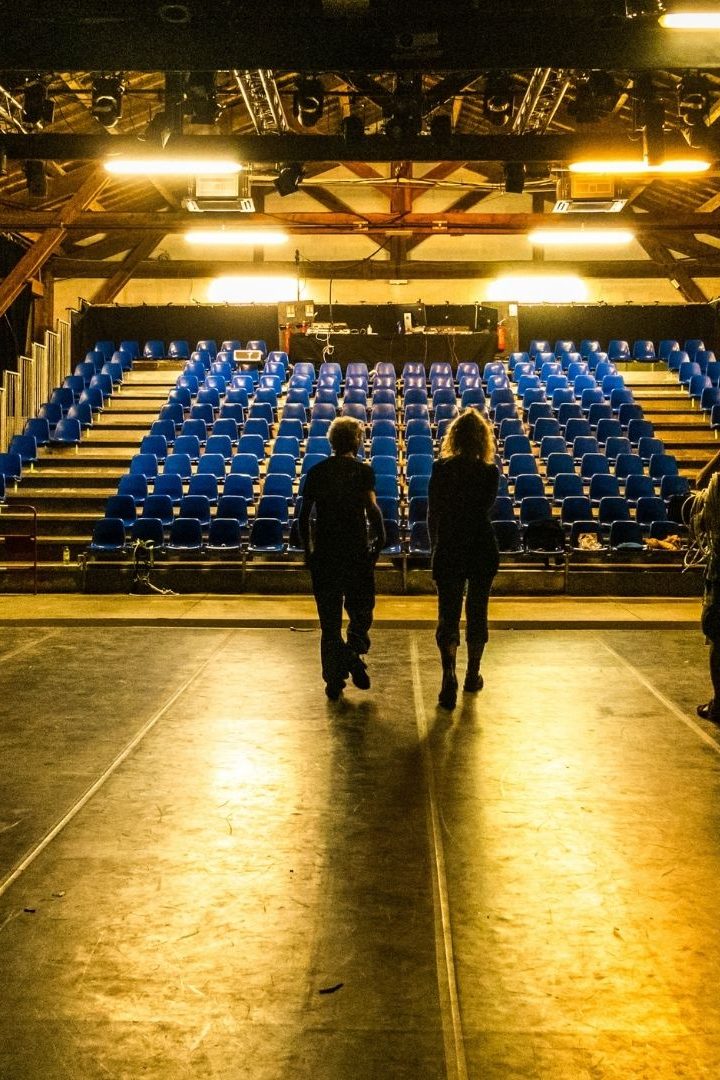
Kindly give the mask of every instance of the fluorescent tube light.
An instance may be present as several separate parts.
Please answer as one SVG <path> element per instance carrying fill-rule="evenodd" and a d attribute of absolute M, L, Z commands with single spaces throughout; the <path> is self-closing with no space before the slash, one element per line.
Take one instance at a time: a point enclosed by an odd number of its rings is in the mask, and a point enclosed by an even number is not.
<path fill-rule="evenodd" d="M 704 11 L 700 10 L 671 12 L 665 13 L 659 17 L 658 23 L 662 28 L 694 31 L 703 30 L 720 30 L 720 11 L 716 10 L 712 11 Z"/>
<path fill-rule="evenodd" d="M 630 243 L 634 238 L 634 234 L 631 230 L 614 228 L 602 229 L 598 228 L 574 229 L 535 229 L 528 234 L 528 239 L 533 245 L 542 246 L 620 246 Z"/>
<path fill-rule="evenodd" d="M 104 163 L 105 169 L 113 175 L 172 175 L 183 176 L 224 175 L 241 172 L 243 168 L 242 163 L 226 158 L 205 158 L 173 157 L 169 155 L 147 155 L 134 158 L 107 158 Z"/>
<path fill-rule="evenodd" d="M 185 233 L 184 238 L 188 243 L 206 246 L 266 246 L 283 244 L 289 240 L 288 234 L 280 231 L 240 229 L 194 229 Z"/>
<path fill-rule="evenodd" d="M 642 159 L 603 159 L 573 162 L 568 165 L 569 172 L 576 173 L 602 175 L 669 174 L 695 174 L 707 171 L 710 167 L 710 162 L 695 158 L 685 159 L 668 159 L 658 164 L 652 165 Z"/>

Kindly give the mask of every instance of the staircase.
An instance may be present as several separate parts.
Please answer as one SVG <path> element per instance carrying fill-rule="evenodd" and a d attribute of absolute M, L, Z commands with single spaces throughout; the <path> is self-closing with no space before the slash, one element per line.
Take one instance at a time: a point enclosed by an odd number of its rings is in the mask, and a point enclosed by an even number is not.
<path fill-rule="evenodd" d="M 74 591 L 80 588 L 81 576 L 78 558 L 87 549 L 95 521 L 103 514 L 106 500 L 116 492 L 120 476 L 128 471 L 131 459 L 159 412 L 182 367 L 182 362 L 145 363 L 137 361 L 120 388 L 116 390 L 77 448 L 39 448 L 37 461 L 32 468 L 26 466 L 19 484 L 7 492 L 7 504 L 0 509 L 0 590 L 10 592 L 26 590 L 31 572 L 32 553 L 27 542 L 17 538 L 18 533 L 27 532 L 28 516 L 13 510 L 18 505 L 33 505 L 38 513 L 38 567 L 40 587 L 47 591 Z"/>
<path fill-rule="evenodd" d="M 652 422 L 656 437 L 664 441 L 666 452 L 676 456 L 680 472 L 692 481 L 697 473 L 718 450 L 720 445 L 710 427 L 708 414 L 703 413 L 679 384 L 676 375 L 666 369 L 656 370 L 637 370 L 637 366 L 629 366 L 624 370 L 619 366 L 628 388 L 632 390 L 634 398 L 643 408 L 645 418 Z"/>

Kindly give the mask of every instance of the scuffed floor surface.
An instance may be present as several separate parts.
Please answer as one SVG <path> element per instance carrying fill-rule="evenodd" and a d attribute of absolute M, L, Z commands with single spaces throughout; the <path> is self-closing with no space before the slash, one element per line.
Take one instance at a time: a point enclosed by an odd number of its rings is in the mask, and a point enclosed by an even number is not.
<path fill-rule="evenodd" d="M 707 656 L 698 631 L 495 631 L 483 667 L 487 686 L 479 696 L 461 695 L 454 714 L 435 708 L 440 674 L 431 630 L 377 630 L 369 660 L 373 686 L 365 694 L 351 687 L 336 706 L 326 701 L 319 681 L 316 630 L 78 626 L 5 628 L 0 653 L 0 1076 L 5 1080 L 205 1080 L 651 1080 L 720 1077 L 720 731 L 694 717 L 695 705 L 708 697 Z"/>

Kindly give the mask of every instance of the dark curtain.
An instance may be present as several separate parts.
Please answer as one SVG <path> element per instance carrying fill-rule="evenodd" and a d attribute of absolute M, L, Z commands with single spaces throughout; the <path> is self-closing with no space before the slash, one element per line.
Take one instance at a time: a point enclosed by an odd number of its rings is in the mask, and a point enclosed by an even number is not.
<path fill-rule="evenodd" d="M 703 338 L 707 348 L 718 350 L 718 323 L 716 306 L 710 303 L 676 305 L 602 305 L 518 305 L 520 349 L 526 349 L 532 339 L 549 340 L 553 348 L 556 340 L 569 338 L 579 346 L 581 340 L 586 338 L 599 340 L 605 349 L 610 339 L 628 340 L 631 347 L 635 340 L 651 339 L 656 347 L 661 339 L 677 339 L 682 344 L 687 338 Z"/>
<path fill-rule="evenodd" d="M 82 310 L 72 317 L 72 346 L 74 359 L 81 359 L 97 340 L 113 340 L 117 345 L 122 340 L 139 340 L 141 349 L 146 340 L 159 339 L 167 345 L 171 340 L 187 340 L 192 348 L 200 339 L 214 339 L 220 347 L 222 340 L 237 339 L 243 341 L 254 339 L 265 340 L 269 349 L 278 349 L 277 304 L 258 305 L 186 305 L 96 306 L 85 304 Z"/>
<path fill-rule="evenodd" d="M 30 286 L 26 285 L 22 291 L 0 320 L 0 371 L 17 369 L 18 356 L 26 352 L 28 329 L 31 312 L 32 300 Z M 18 262 L 24 253 L 24 249 L 19 245 L 5 238 L 0 238 L 0 278 L 4 279 Z"/>

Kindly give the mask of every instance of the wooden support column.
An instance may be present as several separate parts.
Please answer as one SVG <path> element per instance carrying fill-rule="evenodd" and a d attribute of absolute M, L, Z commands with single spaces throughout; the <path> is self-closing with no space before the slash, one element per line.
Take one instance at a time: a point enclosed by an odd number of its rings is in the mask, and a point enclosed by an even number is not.
<path fill-rule="evenodd" d="M 43 269 L 42 273 L 43 295 L 34 298 L 32 317 L 32 331 L 34 340 L 40 340 L 45 331 L 52 331 L 55 325 L 54 310 L 54 286 L 55 278 L 51 267 L 46 265 Z"/>
<path fill-rule="evenodd" d="M 108 175 L 100 165 L 94 171 L 71 198 L 51 220 L 50 225 L 43 234 L 22 257 L 13 269 L 0 284 L 0 315 L 4 314 L 12 304 L 30 279 L 38 273 L 52 253 L 59 247 L 67 234 L 67 227 L 97 196 L 107 181 Z"/>
<path fill-rule="evenodd" d="M 148 258 L 157 245 L 165 236 L 165 232 L 156 232 L 148 235 L 129 253 L 110 278 L 100 287 L 92 298 L 92 304 L 104 304 L 111 303 L 132 277 L 139 264 Z"/>

